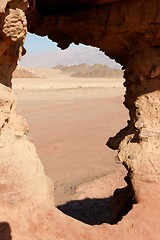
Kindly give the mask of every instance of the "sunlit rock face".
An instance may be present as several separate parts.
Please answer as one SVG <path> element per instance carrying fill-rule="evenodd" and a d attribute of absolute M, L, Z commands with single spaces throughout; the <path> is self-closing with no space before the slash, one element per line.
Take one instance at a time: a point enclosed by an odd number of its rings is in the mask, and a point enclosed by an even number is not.
<path fill-rule="evenodd" d="M 0 222 L 7 222 L 12 225 L 12 223 L 19 224 L 21 218 L 20 216 L 23 212 L 27 220 L 29 217 L 28 213 L 34 211 L 33 209 L 38 208 L 43 202 L 44 206 L 49 203 L 47 184 L 43 168 L 36 153 L 33 143 L 29 142 L 27 137 L 28 127 L 26 121 L 21 117 L 16 115 L 15 111 L 16 105 L 14 94 L 11 88 L 12 84 L 11 83 L 12 73 L 16 67 L 17 61 L 22 55 L 24 51 L 23 49 L 23 45 L 27 32 L 27 22 L 25 13 L 29 5 L 27 1 L 1 1 L 0 6 L 0 114 L 0 190 L 0 211 L 1 213 Z M 1 223 L 0 224 L 0 239 L 8 239 L 8 232 L 7 228 L 5 236 L 5 229 L 1 228 Z M 4 238 L 2 238 L 2 234 L 4 234 Z M 25 213 L 27 208 L 27 214 Z M 15 224 L 15 229 L 17 228 Z"/>
<path fill-rule="evenodd" d="M 119 239 L 119 235 L 126 239 L 159 239 L 159 202 L 160 198 L 159 189 L 160 163 L 159 159 L 160 153 L 160 55 L 160 0 L 147 1 L 143 0 L 118 1 L 110 0 L 67 1 L 13 0 L 1 0 L 0 5 L 0 108 L 1 113 L 0 120 L 0 200 L 1 222 L 9 223 L 10 229 L 6 231 L 6 236 L 10 231 L 13 239 L 103 239 Z M 48 193 L 47 183 L 43 168 L 37 155 L 33 144 L 28 141 L 27 136 L 28 127 L 24 119 L 16 115 L 14 95 L 11 88 L 12 73 L 16 67 L 17 61 L 25 52 L 23 45 L 27 30 L 42 36 L 46 35 L 63 49 L 67 48 L 73 42 L 77 44 L 81 43 L 98 47 L 108 55 L 122 65 L 125 70 L 124 74 L 126 91 L 124 104 L 129 109 L 129 117 L 128 126 L 122 130 L 114 137 L 110 138 L 107 144 L 113 149 L 118 149 L 118 158 L 128 170 L 127 183 L 134 197 L 138 202 L 127 216 L 116 226 L 103 225 L 98 227 L 90 227 L 65 216 L 54 208 L 51 196 Z M 11 239 L 5 236 L 4 229 L 0 228 L 0 234 L 6 239 Z M 148 215 L 152 213 L 149 222 Z"/>

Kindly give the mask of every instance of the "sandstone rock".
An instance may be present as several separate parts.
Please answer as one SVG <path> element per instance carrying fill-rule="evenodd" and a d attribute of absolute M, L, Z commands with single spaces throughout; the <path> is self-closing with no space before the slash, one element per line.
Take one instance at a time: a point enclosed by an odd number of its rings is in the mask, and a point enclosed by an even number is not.
<path fill-rule="evenodd" d="M 159 184 L 160 168 L 159 159 L 160 149 L 159 145 L 160 137 L 159 131 L 160 125 L 160 85 L 159 76 L 160 56 L 160 23 L 159 0 L 147 1 L 143 0 L 119 1 L 114 0 L 80 1 L 52 1 L 30 0 L 2 0 L 0 4 L 0 80 L 1 86 L 0 109 L 1 113 L 0 122 L 0 189 L 1 197 L 0 201 L 1 223 L 0 228 L 1 238 L 24 239 L 106 239 L 110 238 L 115 239 L 159 239 L 159 211 L 160 189 Z M 129 111 L 130 121 L 128 127 L 118 135 L 118 140 L 114 145 L 114 139 L 108 144 L 113 148 L 118 148 L 118 157 L 128 171 L 127 182 L 131 194 L 138 200 L 138 204 L 115 226 L 104 225 L 91 227 L 65 216 L 53 207 L 52 199 L 49 195 L 44 171 L 33 145 L 27 138 L 27 126 L 24 120 L 16 116 L 15 109 L 15 103 L 11 87 L 12 74 L 17 65 L 17 61 L 23 54 L 23 45 L 27 30 L 27 20 L 29 31 L 42 36 L 46 35 L 55 42 L 63 49 L 67 47 L 73 42 L 100 47 L 106 54 L 123 65 L 126 89 L 125 104 Z M 118 200 L 123 198 L 118 194 Z"/>

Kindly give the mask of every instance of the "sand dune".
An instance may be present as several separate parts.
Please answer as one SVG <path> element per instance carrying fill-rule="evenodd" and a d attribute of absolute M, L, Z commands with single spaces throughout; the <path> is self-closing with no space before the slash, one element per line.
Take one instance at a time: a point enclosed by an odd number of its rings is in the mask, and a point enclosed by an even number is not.
<path fill-rule="evenodd" d="M 26 68 L 18 66 L 14 72 L 13 73 L 13 78 L 39 78 L 39 76 L 34 73 L 34 71 L 28 68 Z"/>

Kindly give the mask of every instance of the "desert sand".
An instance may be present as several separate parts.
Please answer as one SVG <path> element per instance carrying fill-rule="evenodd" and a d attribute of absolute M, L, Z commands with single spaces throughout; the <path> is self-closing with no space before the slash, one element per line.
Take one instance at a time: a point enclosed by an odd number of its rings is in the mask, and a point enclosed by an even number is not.
<path fill-rule="evenodd" d="M 15 78 L 12 80 L 17 98 L 17 112 L 26 118 L 30 128 L 29 137 L 34 143 L 44 167 L 46 175 L 50 177 L 54 183 L 54 193 L 56 206 L 63 205 L 70 201 L 81 199 L 102 198 L 109 197 L 116 188 L 125 186 L 124 178 L 125 174 L 125 170 L 123 166 L 116 163 L 116 152 L 109 149 L 106 145 L 108 138 L 116 134 L 118 130 L 125 126 L 128 116 L 127 110 L 122 106 L 124 91 L 123 82 L 122 78 L 115 79 L 97 78 L 79 78 L 67 76 L 57 69 L 35 69 L 31 71 L 40 78 Z"/>

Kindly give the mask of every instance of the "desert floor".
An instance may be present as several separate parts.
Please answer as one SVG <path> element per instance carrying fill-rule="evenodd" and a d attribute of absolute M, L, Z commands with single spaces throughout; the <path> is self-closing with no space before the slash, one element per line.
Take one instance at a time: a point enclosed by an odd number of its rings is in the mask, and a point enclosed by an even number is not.
<path fill-rule="evenodd" d="M 64 75 L 58 70 L 37 69 L 36 72 L 41 78 L 23 79 L 13 79 L 13 87 L 15 90 L 17 98 L 17 112 L 26 118 L 30 128 L 29 137 L 35 144 L 46 173 L 54 182 L 54 188 L 55 204 L 59 206 L 78 199 L 103 199 L 110 196 L 116 188 L 125 186 L 123 179 L 125 172 L 124 168 L 121 164 L 117 164 L 115 160 L 116 152 L 111 150 L 106 146 L 106 142 L 109 137 L 115 135 L 121 128 L 125 127 L 128 117 L 128 113 L 123 105 L 124 97 L 123 79 L 86 79 L 74 78 Z"/>

